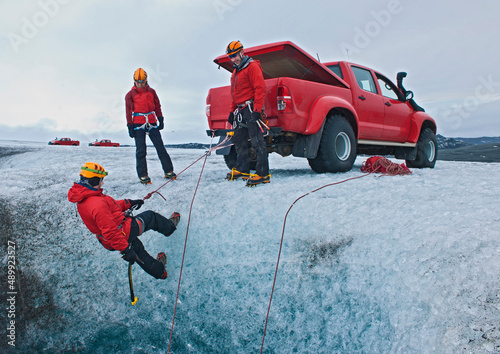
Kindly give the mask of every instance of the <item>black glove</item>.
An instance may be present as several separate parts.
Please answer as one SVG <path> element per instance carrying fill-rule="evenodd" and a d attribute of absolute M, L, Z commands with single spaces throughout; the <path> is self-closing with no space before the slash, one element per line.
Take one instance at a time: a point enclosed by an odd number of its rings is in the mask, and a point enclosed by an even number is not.
<path fill-rule="evenodd" d="M 158 124 L 158 129 L 161 130 L 164 128 L 164 117 L 158 117 L 159 125 Z"/>
<path fill-rule="evenodd" d="M 262 118 L 261 113 L 259 112 L 255 112 L 255 111 L 251 113 L 251 121 L 256 122 Z"/>
<path fill-rule="evenodd" d="M 128 126 L 129 136 L 132 138 L 136 137 L 135 136 L 135 130 L 133 126 L 131 125 Z"/>
<path fill-rule="evenodd" d="M 232 111 L 229 115 L 228 120 L 228 121 L 232 126 L 234 122 L 234 114 Z"/>
<path fill-rule="evenodd" d="M 131 244 L 129 244 L 129 245 L 125 250 L 121 251 L 122 257 L 125 261 L 127 261 L 132 264 L 134 264 L 137 259 L 137 256 Z"/>
<path fill-rule="evenodd" d="M 144 200 L 138 199 L 140 200 L 129 200 L 129 202 L 131 205 L 132 208 L 134 206 L 137 205 L 136 210 L 140 209 L 140 207 L 144 204 Z"/>

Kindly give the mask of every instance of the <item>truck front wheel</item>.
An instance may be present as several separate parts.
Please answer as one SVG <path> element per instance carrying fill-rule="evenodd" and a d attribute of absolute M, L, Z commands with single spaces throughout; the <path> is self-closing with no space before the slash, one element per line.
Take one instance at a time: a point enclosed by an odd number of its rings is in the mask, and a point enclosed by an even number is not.
<path fill-rule="evenodd" d="M 415 160 L 406 160 L 407 167 L 418 168 L 434 168 L 436 162 L 438 149 L 436 137 L 434 133 L 430 128 L 425 128 L 421 133 L 419 139 L 417 143 L 417 156 Z"/>
<path fill-rule="evenodd" d="M 317 173 L 332 172 L 345 172 L 351 170 L 356 158 L 356 153 L 355 138 L 353 130 L 346 118 L 341 115 L 334 115 L 326 121 L 321 140 L 317 156 L 313 159 L 308 159 L 309 164 L 313 171 Z"/>

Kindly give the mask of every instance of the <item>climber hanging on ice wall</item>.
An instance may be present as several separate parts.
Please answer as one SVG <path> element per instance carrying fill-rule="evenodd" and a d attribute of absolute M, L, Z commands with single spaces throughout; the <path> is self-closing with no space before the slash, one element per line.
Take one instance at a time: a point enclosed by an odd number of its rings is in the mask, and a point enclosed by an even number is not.
<path fill-rule="evenodd" d="M 136 262 L 149 274 L 158 279 L 167 279 L 166 263 L 167 259 L 165 252 L 159 252 L 156 259 L 147 252 L 138 237 L 148 230 L 154 230 L 168 237 L 175 231 L 180 219 L 180 214 L 175 211 L 169 219 L 157 213 L 149 210 L 133 216 L 128 212 L 131 208 L 139 209 L 145 201 L 141 199 L 134 200 L 128 199 L 116 200 L 109 196 L 104 194 L 102 188 L 104 177 L 109 175 L 100 164 L 88 162 L 81 167 L 79 181 L 74 183 L 68 192 L 68 200 L 77 204 L 77 210 L 85 225 L 97 238 L 104 248 L 113 251 L 119 251 L 125 261 L 132 263 Z"/>

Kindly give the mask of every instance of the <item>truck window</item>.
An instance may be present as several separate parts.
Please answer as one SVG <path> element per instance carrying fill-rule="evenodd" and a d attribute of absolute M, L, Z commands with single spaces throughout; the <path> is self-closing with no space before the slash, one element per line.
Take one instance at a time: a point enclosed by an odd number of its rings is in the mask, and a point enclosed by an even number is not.
<path fill-rule="evenodd" d="M 382 95 L 385 97 L 392 99 L 404 101 L 404 99 L 401 94 L 399 90 L 396 87 L 390 80 L 383 76 L 377 73 L 377 78 L 379 86 L 380 86 Z"/>
<path fill-rule="evenodd" d="M 338 76 L 343 79 L 343 75 L 341 70 L 340 65 L 336 64 L 338 65 L 328 65 L 327 67 Z"/>
<path fill-rule="evenodd" d="M 364 90 L 374 93 L 377 93 L 377 91 L 373 78 L 371 74 L 368 70 L 357 67 L 352 66 L 352 70 L 353 72 L 359 87 Z"/>
<path fill-rule="evenodd" d="M 382 79 L 380 78 L 378 78 L 378 82 L 381 89 L 381 92 L 383 96 L 388 98 L 398 100 L 398 96 L 397 95 L 393 90 L 391 86 Z"/>

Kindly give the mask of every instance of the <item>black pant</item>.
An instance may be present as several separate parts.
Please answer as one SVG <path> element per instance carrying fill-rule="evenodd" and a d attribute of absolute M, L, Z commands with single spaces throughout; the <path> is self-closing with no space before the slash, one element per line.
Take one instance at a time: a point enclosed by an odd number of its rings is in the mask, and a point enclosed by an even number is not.
<path fill-rule="evenodd" d="M 267 149 L 263 134 L 258 125 L 251 117 L 251 113 L 248 106 L 241 111 L 241 123 L 238 120 L 239 113 L 235 118 L 237 121 L 237 127 L 234 133 L 233 139 L 237 155 L 237 171 L 244 173 L 249 173 L 250 171 L 249 164 L 250 166 L 248 139 L 250 139 L 251 145 L 254 149 L 256 153 L 256 173 L 260 176 L 265 176 L 269 175 L 269 166 Z"/>
<path fill-rule="evenodd" d="M 148 176 L 147 164 L 146 159 L 147 152 L 146 141 L 146 132 L 143 128 L 135 130 L 136 158 L 136 168 L 138 177 Z M 162 166 L 164 173 L 173 172 L 173 165 L 170 157 L 165 148 L 160 132 L 158 128 L 154 127 L 149 130 L 149 136 L 156 150 Z M 134 125 L 135 127 L 140 125 Z"/>
<path fill-rule="evenodd" d="M 145 249 L 138 237 L 148 230 L 153 230 L 163 234 L 163 235 L 168 236 L 172 234 L 176 229 L 176 228 L 172 221 L 153 211 L 145 211 L 132 218 L 131 230 L 128 242 L 131 243 L 134 250 L 142 263 L 138 261 L 137 263 L 144 271 L 159 280 L 163 276 L 164 270 L 163 264 L 151 256 Z M 140 227 L 137 221 L 137 218 L 140 222 Z"/>

